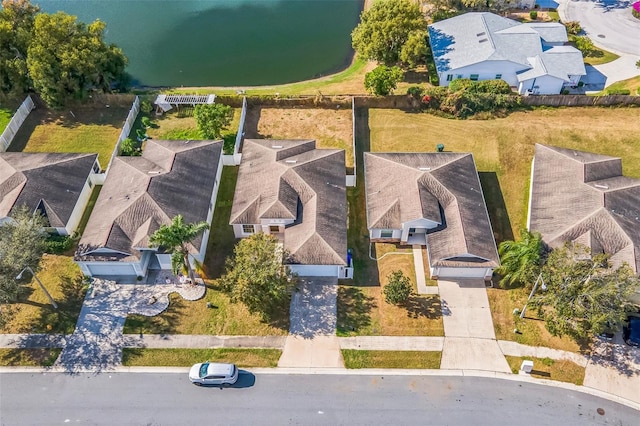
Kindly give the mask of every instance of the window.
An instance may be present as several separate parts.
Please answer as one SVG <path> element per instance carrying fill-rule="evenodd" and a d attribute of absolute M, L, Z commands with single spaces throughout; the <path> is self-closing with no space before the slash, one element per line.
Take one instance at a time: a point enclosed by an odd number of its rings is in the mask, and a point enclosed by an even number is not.
<path fill-rule="evenodd" d="M 254 225 L 248 225 L 244 224 L 243 226 L 242 224 L 242 230 L 244 234 L 253 234 L 254 232 Z"/>
<path fill-rule="evenodd" d="M 470 80 L 475 81 L 477 81 L 479 79 L 479 75 L 477 74 L 471 74 L 470 76 Z"/>
<path fill-rule="evenodd" d="M 87 183 L 90 189 L 91 187 L 92 189 L 93 185 L 91 179 L 92 178 L 88 178 L 87 181 Z"/>
<path fill-rule="evenodd" d="M 448 74 L 446 78 L 446 81 L 451 81 L 453 80 L 453 76 L 452 74 Z"/>
<path fill-rule="evenodd" d="M 456 78 L 458 79 L 462 79 L 463 77 L 463 75 L 462 74 L 458 74 Z"/>
<path fill-rule="evenodd" d="M 92 170 L 92 171 L 97 174 L 100 173 L 100 167 L 97 161 L 93 163 Z"/>
<path fill-rule="evenodd" d="M 270 225 L 269 228 L 270 232 L 273 233 L 279 233 L 280 231 L 280 227 L 277 225 Z"/>
<path fill-rule="evenodd" d="M 502 79 L 502 74 L 496 74 L 495 78 L 496 80 L 501 79 Z"/>
<path fill-rule="evenodd" d="M 380 238 L 392 238 L 393 236 L 393 230 L 387 229 L 383 229 L 380 233 Z"/>

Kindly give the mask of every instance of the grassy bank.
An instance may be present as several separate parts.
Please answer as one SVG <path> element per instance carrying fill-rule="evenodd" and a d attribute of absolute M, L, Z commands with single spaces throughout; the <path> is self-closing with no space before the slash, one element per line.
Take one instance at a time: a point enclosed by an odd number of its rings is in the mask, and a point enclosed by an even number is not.
<path fill-rule="evenodd" d="M 193 364 L 204 361 L 233 363 L 240 367 L 276 367 L 282 351 L 277 349 L 232 349 L 228 348 L 214 349 L 141 349 L 125 348 L 123 351 L 123 365 L 128 366 L 182 366 L 187 367 Z"/>
<path fill-rule="evenodd" d="M 53 365 L 61 352 L 61 349 L 57 348 L 21 349 L 0 349 L 0 366 L 36 366 L 49 367 Z"/>
<path fill-rule="evenodd" d="M 438 351 L 377 351 L 355 350 L 342 350 L 345 367 L 349 369 L 372 368 L 389 368 L 412 369 L 439 369 L 441 360 L 442 353 Z"/>

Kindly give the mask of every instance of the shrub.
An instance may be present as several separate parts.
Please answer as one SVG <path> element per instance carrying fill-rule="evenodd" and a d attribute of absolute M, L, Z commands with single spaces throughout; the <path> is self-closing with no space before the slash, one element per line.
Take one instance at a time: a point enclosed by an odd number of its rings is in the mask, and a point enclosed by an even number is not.
<path fill-rule="evenodd" d="M 613 89 L 608 89 L 607 92 L 608 95 L 630 95 L 631 92 L 630 89 L 619 89 L 611 88 Z"/>
<path fill-rule="evenodd" d="M 412 284 L 409 278 L 404 275 L 402 271 L 398 270 L 390 273 L 388 277 L 388 284 L 383 288 L 386 303 L 398 305 L 406 302 L 410 296 L 413 290 Z"/>
<path fill-rule="evenodd" d="M 72 248 L 74 243 L 74 239 L 69 236 L 65 236 L 56 234 L 50 234 L 45 242 L 45 252 L 51 254 L 62 254 L 66 252 Z"/>
<path fill-rule="evenodd" d="M 398 82 L 400 82 L 404 76 L 403 72 L 398 66 L 389 67 L 385 65 L 380 65 L 371 71 L 365 74 L 365 79 L 364 83 L 365 87 L 369 92 L 378 96 L 385 96 L 391 94 L 396 87 Z"/>
<path fill-rule="evenodd" d="M 120 146 L 121 150 L 121 156 L 137 156 L 141 155 L 141 150 L 137 142 L 129 138 L 122 141 Z"/>
<path fill-rule="evenodd" d="M 579 34 L 583 31 L 578 21 L 570 21 L 563 24 L 567 27 L 567 31 L 569 35 L 574 35 L 574 36 Z"/>
<path fill-rule="evenodd" d="M 145 128 L 149 128 L 150 127 L 152 123 L 150 118 L 145 116 L 141 118 L 141 123 Z"/>
<path fill-rule="evenodd" d="M 532 10 L 530 12 L 529 11 L 530 19 L 535 20 L 537 20 L 538 15 L 536 10 Z"/>
<path fill-rule="evenodd" d="M 584 56 L 588 56 L 594 51 L 595 47 L 592 41 L 589 37 L 585 36 L 578 36 L 574 38 L 574 42 L 577 49 L 581 51 Z"/>
<path fill-rule="evenodd" d="M 640 1 L 634 3 L 632 9 L 632 14 L 635 18 L 640 19 Z"/>
<path fill-rule="evenodd" d="M 142 100 L 144 101 L 141 101 L 140 109 L 143 113 L 148 114 L 153 110 L 153 107 L 150 101 L 146 100 Z"/>
<path fill-rule="evenodd" d="M 420 98 L 422 96 L 424 92 L 424 88 L 419 86 L 412 86 L 407 89 L 407 94 L 412 96 L 416 98 Z"/>
<path fill-rule="evenodd" d="M 637 94 L 640 95 L 640 87 L 638 87 L 636 91 Z"/>
<path fill-rule="evenodd" d="M 640 60 L 638 60 L 635 65 L 636 65 L 637 68 L 640 68 Z"/>
<path fill-rule="evenodd" d="M 231 155 L 234 153 L 236 137 L 237 137 L 237 132 L 233 133 L 230 133 L 223 136 L 223 153 L 226 155 Z"/>

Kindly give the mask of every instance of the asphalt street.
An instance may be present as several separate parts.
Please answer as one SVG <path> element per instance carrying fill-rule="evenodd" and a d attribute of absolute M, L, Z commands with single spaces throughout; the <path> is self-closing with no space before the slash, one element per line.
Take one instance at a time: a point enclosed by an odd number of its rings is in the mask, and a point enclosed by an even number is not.
<path fill-rule="evenodd" d="M 101 374 L 27 373 L 0 373 L 0 424 L 5 425 L 55 425 L 59 424 L 104 425 L 183 425 L 206 424 L 275 425 L 297 424 L 400 425 L 501 425 L 585 425 L 600 424 L 637 425 L 640 413 L 628 407 L 593 396 L 564 389 L 522 382 L 476 377 L 327 375 L 242 374 L 237 384 L 230 388 L 200 388 L 189 383 L 186 373 L 105 373 Z"/>

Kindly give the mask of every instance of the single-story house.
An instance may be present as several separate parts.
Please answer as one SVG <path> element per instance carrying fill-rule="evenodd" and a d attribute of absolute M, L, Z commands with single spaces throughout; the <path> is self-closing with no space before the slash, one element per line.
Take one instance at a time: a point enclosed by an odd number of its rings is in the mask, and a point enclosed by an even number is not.
<path fill-rule="evenodd" d="M 301 276 L 351 277 L 352 270 L 347 263 L 347 207 L 345 177 L 345 151 L 337 149 L 317 149 L 315 140 L 260 140 L 248 139 L 244 142 L 230 219 L 236 238 L 247 237 L 257 232 L 263 232 L 276 236 L 282 243 L 289 255 L 288 264 L 291 271 Z"/>
<path fill-rule="evenodd" d="M 160 269 L 171 269 L 170 254 L 160 253 L 156 247 L 150 247 L 149 238 L 161 225 L 169 224 L 176 215 L 183 215 L 185 223 L 207 222 L 211 225 L 222 169 L 222 141 L 179 141 L 148 140 L 141 157 L 115 157 L 79 244 L 75 259 L 85 275 L 130 277 L 145 276 L 150 265 Z M 191 242 L 190 252 L 199 262 L 204 260 L 209 235 L 208 231 Z"/>
<path fill-rule="evenodd" d="M 569 45 L 566 29 L 561 23 L 522 23 L 487 12 L 471 12 L 431 24 L 428 28 L 430 43 L 441 86 L 448 86 L 451 81 L 464 78 L 474 80 L 502 79 L 521 94 L 558 94 L 566 86 L 576 86 L 586 73 L 583 57 L 580 51 Z"/>
<path fill-rule="evenodd" d="M 468 153 L 372 153 L 366 152 L 364 158 L 367 223 L 371 242 L 385 242 L 412 245 L 426 245 L 431 278 L 479 278 L 490 279 L 494 269 L 499 266 L 499 258 L 494 237 L 473 156 Z"/>
<path fill-rule="evenodd" d="M 622 162 L 620 158 L 569 149 L 536 144 L 532 167 L 528 219 L 528 229 L 540 233 L 547 244 L 552 247 L 559 247 L 568 242 L 578 243 L 589 248 L 592 253 L 609 253 L 613 263 L 619 265 L 626 262 L 636 274 L 640 273 L 640 180 L 622 176 Z"/>
<path fill-rule="evenodd" d="M 47 230 L 62 235 L 70 235 L 74 233 L 79 224 L 90 196 L 94 182 L 94 176 L 100 172 L 100 166 L 97 159 L 97 154 L 0 152 L 0 222 L 7 220 L 13 208 L 26 206 L 31 210 L 40 212 L 46 219 Z"/>

